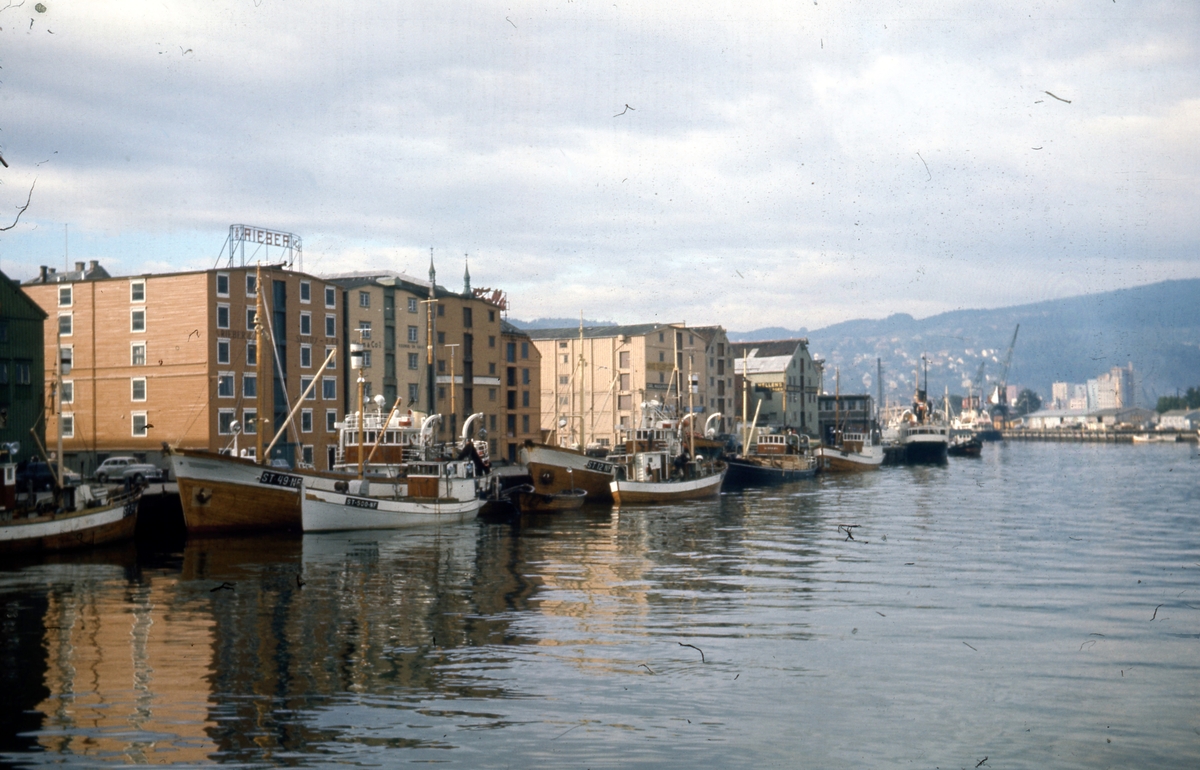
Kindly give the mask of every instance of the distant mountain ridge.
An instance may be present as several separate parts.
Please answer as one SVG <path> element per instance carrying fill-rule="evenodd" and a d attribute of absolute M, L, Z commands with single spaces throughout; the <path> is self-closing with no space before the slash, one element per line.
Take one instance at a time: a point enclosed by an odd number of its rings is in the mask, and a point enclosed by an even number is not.
<path fill-rule="evenodd" d="M 580 323 L 580 318 L 547 317 L 524 321 L 517 319 L 507 319 L 515 326 L 524 330 L 548 329 L 578 327 Z M 583 324 L 588 327 L 595 326 L 611 326 L 616 324 L 611 321 L 603 321 L 591 319 L 584 319 Z"/>
<path fill-rule="evenodd" d="M 842 389 L 875 390 L 876 358 L 882 359 L 886 396 L 906 399 L 913 389 L 914 370 L 920 368 L 922 354 L 929 355 L 929 391 L 964 393 L 963 381 L 973 379 L 981 361 L 986 359 L 985 378 L 990 383 L 997 379 L 1016 324 L 1021 324 L 1008 383 L 1032 388 L 1048 400 L 1052 381 L 1083 382 L 1111 369 L 1131 362 L 1137 374 L 1142 405 L 1152 405 L 1158 395 L 1173 394 L 1177 388 L 1200 384 L 1200 278 L 1163 282 L 1113 291 L 988 310 L 956 310 L 919 320 L 901 312 L 883 319 L 855 319 L 815 330 L 771 328 L 729 333 L 730 340 L 747 341 L 807 336 L 813 353 L 827 360 L 825 389 L 832 390 L 835 367 L 841 372 Z"/>

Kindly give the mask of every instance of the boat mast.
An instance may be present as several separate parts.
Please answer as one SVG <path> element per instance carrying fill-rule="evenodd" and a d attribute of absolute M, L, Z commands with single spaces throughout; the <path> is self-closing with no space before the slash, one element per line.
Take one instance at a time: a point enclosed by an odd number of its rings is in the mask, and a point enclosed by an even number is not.
<path fill-rule="evenodd" d="M 835 366 L 835 413 L 834 436 L 835 446 L 841 446 L 842 442 L 840 438 L 841 431 L 840 422 L 840 369 Z"/>
<path fill-rule="evenodd" d="M 63 438 L 62 391 L 63 361 L 61 339 L 61 329 L 57 335 L 57 348 L 58 364 L 56 368 L 56 374 L 54 404 L 57 418 L 57 437 L 56 456 L 57 466 L 56 470 L 58 491 L 63 489 Z"/>
<path fill-rule="evenodd" d="M 743 389 L 742 429 L 743 441 L 743 455 L 747 454 L 749 441 L 747 429 L 748 413 L 748 392 L 749 388 L 748 369 L 748 347 L 743 352 L 743 379 L 742 383 Z"/>
<path fill-rule="evenodd" d="M 362 367 L 363 359 L 363 347 L 361 343 L 351 344 L 350 351 L 351 368 L 358 371 L 357 381 L 358 395 L 357 437 L 358 441 L 358 479 L 364 478 L 365 468 L 364 443 L 365 433 L 364 380 Z"/>
<path fill-rule="evenodd" d="M 581 309 L 580 314 L 578 367 L 579 373 L 579 447 L 581 452 L 586 452 L 585 417 L 585 397 L 586 359 L 584 355 L 584 329 L 583 312 Z"/>
<path fill-rule="evenodd" d="M 255 279 L 256 295 L 255 318 L 256 362 L 256 418 L 255 433 L 256 448 L 255 461 L 261 464 L 266 464 L 264 453 L 265 427 L 273 422 L 267 417 L 268 411 L 267 399 L 269 391 L 273 391 L 270 381 L 270 370 L 268 365 L 269 347 L 264 339 L 265 325 L 261 262 L 256 266 Z"/>
<path fill-rule="evenodd" d="M 695 417 L 694 406 L 694 394 L 697 386 L 692 380 L 692 375 L 689 362 L 688 370 L 689 392 L 689 442 L 690 446 L 689 450 L 689 454 L 693 461 L 695 460 L 695 454 L 694 441 L 695 437 L 694 426 Z"/>

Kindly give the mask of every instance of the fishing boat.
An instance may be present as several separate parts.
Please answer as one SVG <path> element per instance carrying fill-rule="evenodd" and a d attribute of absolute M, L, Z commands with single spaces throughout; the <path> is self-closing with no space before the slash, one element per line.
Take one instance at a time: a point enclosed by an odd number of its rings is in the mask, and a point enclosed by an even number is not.
<path fill-rule="evenodd" d="M 728 468 L 723 460 L 697 455 L 692 441 L 685 447 L 682 440 L 684 435 L 681 425 L 669 419 L 657 402 L 651 402 L 643 412 L 641 428 L 624 432 L 623 453 L 609 455 L 608 459 L 614 465 L 615 475 L 609 486 L 613 500 L 618 507 L 624 505 L 667 503 L 718 496 Z M 689 389 L 689 416 L 695 413 L 691 402 L 695 387 Z"/>
<path fill-rule="evenodd" d="M 982 452 L 983 443 L 982 439 L 973 433 L 965 433 L 954 435 L 953 430 L 946 449 L 949 456 L 964 457 L 980 457 Z"/>
<path fill-rule="evenodd" d="M 474 519 L 486 502 L 481 496 L 481 478 L 477 473 L 477 465 L 471 458 L 441 462 L 421 462 L 408 464 L 405 477 L 394 478 L 390 483 L 360 479 L 341 482 L 341 488 L 331 491 L 309 488 L 303 489 L 302 510 L 302 525 L 305 532 L 388 529 L 459 523 Z"/>
<path fill-rule="evenodd" d="M 925 388 L 917 387 L 911 407 L 903 410 L 889 426 L 891 438 L 900 448 L 902 461 L 909 464 L 944 463 L 947 459 L 950 425 L 932 406 L 927 398 L 928 364 L 926 359 Z"/>
<path fill-rule="evenodd" d="M 885 448 L 868 434 L 849 432 L 838 432 L 834 445 L 823 445 L 817 448 L 818 464 L 822 472 L 855 472 L 879 469 L 883 464 L 885 457 Z"/>
<path fill-rule="evenodd" d="M 582 489 L 590 502 L 612 502 L 610 486 L 616 468 L 607 458 L 594 456 L 577 449 L 537 443 L 527 440 L 520 451 L 520 460 L 528 469 L 535 492 L 542 495 L 557 495 L 572 489 Z"/>
<path fill-rule="evenodd" d="M 0 464 L 3 476 L 3 505 L 0 509 L 0 554 L 51 552 L 89 548 L 131 539 L 135 532 L 141 487 L 110 497 L 104 487 L 89 485 L 58 488 L 41 496 L 34 492 L 18 495 L 15 463 Z"/>
<path fill-rule="evenodd" d="M 843 430 L 840 415 L 840 372 L 835 369 L 835 417 L 832 441 L 830 445 L 822 445 L 817 448 L 817 462 L 822 472 L 855 472 L 878 469 L 883 465 L 886 452 L 873 433 L 847 432 Z"/>
<path fill-rule="evenodd" d="M 810 449 L 808 437 L 791 433 L 778 434 L 772 433 L 760 433 L 756 435 L 745 452 L 724 459 L 728 466 L 727 483 L 732 486 L 761 486 L 813 478 L 817 470 L 817 459 Z"/>

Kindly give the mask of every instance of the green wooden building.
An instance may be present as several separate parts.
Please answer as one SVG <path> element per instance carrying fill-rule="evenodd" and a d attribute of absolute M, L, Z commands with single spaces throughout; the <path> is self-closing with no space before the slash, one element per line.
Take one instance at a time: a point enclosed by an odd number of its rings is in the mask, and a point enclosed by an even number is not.
<path fill-rule="evenodd" d="M 0 443 L 7 445 L 14 442 L 20 446 L 13 459 L 19 461 L 39 457 L 30 431 L 33 427 L 44 446 L 46 421 L 41 419 L 46 401 L 44 354 L 44 331 L 47 314 L 21 290 L 19 285 L 0 272 Z M 0 456 L 8 451 L 0 448 Z"/>

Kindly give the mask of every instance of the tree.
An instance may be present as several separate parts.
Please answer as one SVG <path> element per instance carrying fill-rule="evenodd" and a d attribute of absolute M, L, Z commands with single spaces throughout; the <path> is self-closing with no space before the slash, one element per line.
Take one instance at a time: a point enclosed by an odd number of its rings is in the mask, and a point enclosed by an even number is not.
<path fill-rule="evenodd" d="M 1156 411 L 1161 414 L 1167 411 L 1179 409 L 1195 409 L 1200 408 L 1200 387 L 1189 387 L 1184 396 L 1163 396 L 1158 399 L 1156 407 Z"/>
<path fill-rule="evenodd" d="M 1042 405 L 1042 400 L 1035 392 L 1030 389 L 1026 388 L 1019 393 L 1014 406 L 1014 412 L 1016 416 L 1023 416 L 1039 410 Z"/>

